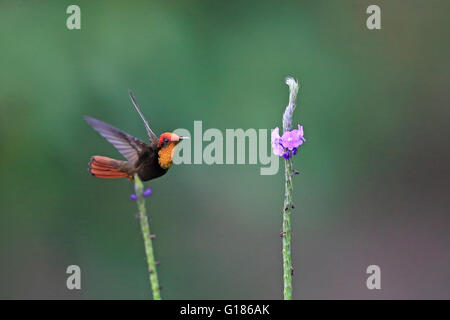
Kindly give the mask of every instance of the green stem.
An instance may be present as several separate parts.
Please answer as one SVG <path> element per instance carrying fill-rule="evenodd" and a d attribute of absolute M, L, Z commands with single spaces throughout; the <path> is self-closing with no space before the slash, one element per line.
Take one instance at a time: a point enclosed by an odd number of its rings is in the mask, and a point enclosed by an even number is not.
<path fill-rule="evenodd" d="M 285 160 L 285 196 L 283 210 L 282 233 L 282 245 L 283 267 L 283 288 L 284 286 L 283 294 L 285 300 L 292 300 L 292 276 L 293 270 L 291 256 L 291 214 L 293 194 L 292 173 L 292 163 L 291 159 L 287 159 L 289 160 Z"/>
<path fill-rule="evenodd" d="M 135 188 L 138 199 L 137 200 L 138 207 L 140 223 L 145 246 L 145 250 L 148 264 L 149 276 L 154 300 L 161 300 L 160 289 L 157 273 L 156 264 L 153 251 L 152 239 L 145 206 L 145 200 L 143 196 L 143 191 L 144 187 L 142 182 L 136 174 L 135 176 Z"/>
<path fill-rule="evenodd" d="M 292 158 L 288 159 L 285 159 L 285 193 L 282 217 L 282 246 L 283 268 L 283 295 L 285 300 L 292 300 L 292 280 L 293 270 L 291 256 L 291 211 L 293 208 L 293 184 L 292 179 L 293 171 Z M 287 78 L 286 83 L 289 87 L 290 90 L 289 95 L 289 103 L 287 106 L 283 115 L 283 133 L 292 130 L 293 114 L 296 104 L 298 89 L 298 82 L 292 78 Z"/>

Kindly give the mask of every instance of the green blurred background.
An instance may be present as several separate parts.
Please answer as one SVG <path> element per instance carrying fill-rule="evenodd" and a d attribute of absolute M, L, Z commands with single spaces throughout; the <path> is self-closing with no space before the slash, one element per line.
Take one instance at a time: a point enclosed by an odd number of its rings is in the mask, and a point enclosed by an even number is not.
<path fill-rule="evenodd" d="M 96 117 L 144 139 L 145 129 L 128 98 L 128 88 L 133 90 L 153 129 L 159 133 L 177 128 L 193 129 L 193 120 L 203 120 L 203 128 L 271 128 L 281 125 L 281 116 L 289 94 L 283 78 L 290 75 L 299 79 L 301 86 L 294 122 L 303 124 L 307 141 L 293 163 L 302 173 L 295 178 L 295 211 L 293 218 L 294 299 L 401 298 L 450 298 L 449 177 L 449 1 L 251 1 L 247 2 L 185 1 L 169 2 L 65 1 L 1 1 L 0 6 L 0 152 L 1 191 L 0 196 L 0 298 L 146 299 L 151 297 L 143 244 L 136 216 L 136 204 L 128 199 L 133 186 L 125 180 L 102 180 L 91 177 L 86 170 L 89 157 L 95 154 L 121 158 L 118 152 L 83 121 L 84 114 Z M 154 189 L 148 204 L 157 259 L 161 261 L 159 271 L 163 299 L 281 299 L 281 211 L 283 192 L 282 170 L 275 176 L 260 176 L 258 165 L 178 165 L 165 176 L 146 184 Z M 382 30 L 372 32 L 366 28 L 366 7 L 372 3 L 382 6 Z M 66 290 L 66 268 L 73 263 L 82 269 L 82 291 Z M 381 267 L 382 290 L 367 290 L 365 268 L 373 263 Z M 75 3 L 81 7 L 81 30 L 68 31 L 66 27 L 66 6 Z"/>

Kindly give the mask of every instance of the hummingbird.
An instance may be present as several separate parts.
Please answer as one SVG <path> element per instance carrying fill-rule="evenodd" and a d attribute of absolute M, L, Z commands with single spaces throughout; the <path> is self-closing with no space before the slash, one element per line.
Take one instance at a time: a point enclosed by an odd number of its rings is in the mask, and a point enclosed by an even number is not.
<path fill-rule="evenodd" d="M 158 137 L 152 130 L 142 113 L 131 91 L 130 90 L 129 95 L 132 102 L 139 115 L 143 121 L 149 138 L 149 143 L 146 143 L 137 138 L 122 131 L 104 122 L 88 116 L 83 117 L 89 124 L 113 145 L 127 160 L 127 161 L 113 159 L 108 157 L 96 155 L 91 157 L 88 170 L 92 176 L 103 178 L 127 178 L 133 181 L 135 173 L 143 181 L 151 180 L 159 177 L 167 173 L 168 169 L 172 166 L 173 155 L 179 142 L 189 137 L 182 137 L 170 132 L 165 132 Z"/>

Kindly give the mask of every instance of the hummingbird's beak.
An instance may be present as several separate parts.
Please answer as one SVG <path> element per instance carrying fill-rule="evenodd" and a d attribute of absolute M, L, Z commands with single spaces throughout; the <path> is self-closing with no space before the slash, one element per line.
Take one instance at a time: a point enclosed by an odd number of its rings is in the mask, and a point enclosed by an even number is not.
<path fill-rule="evenodd" d="M 189 137 L 185 136 L 187 137 L 181 136 L 179 137 L 179 141 L 185 140 L 189 140 L 191 138 Z"/>

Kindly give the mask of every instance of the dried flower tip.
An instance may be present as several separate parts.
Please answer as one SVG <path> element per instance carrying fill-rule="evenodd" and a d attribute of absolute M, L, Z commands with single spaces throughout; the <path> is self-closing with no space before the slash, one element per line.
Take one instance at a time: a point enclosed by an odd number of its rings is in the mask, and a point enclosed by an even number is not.
<path fill-rule="evenodd" d="M 298 81 L 297 81 L 292 77 L 287 77 L 285 80 L 285 82 L 289 87 L 291 90 L 295 88 L 296 87 L 298 87 Z"/>
<path fill-rule="evenodd" d="M 296 80 L 292 77 L 288 77 L 285 79 L 285 83 L 289 86 L 289 103 L 295 105 L 295 102 L 297 97 L 299 85 L 298 86 L 298 81 Z"/>
<path fill-rule="evenodd" d="M 150 237 L 151 239 L 155 239 L 156 237 L 156 235 L 155 234 L 151 234 Z"/>
<path fill-rule="evenodd" d="M 294 169 L 293 172 L 293 174 L 298 175 L 300 172 L 299 171 Z"/>
<path fill-rule="evenodd" d="M 280 235 L 280 237 L 282 237 L 286 235 L 286 232 L 281 232 Z"/>
<path fill-rule="evenodd" d="M 291 274 L 292 277 L 294 274 L 294 268 L 292 267 L 290 268 Z"/>
<path fill-rule="evenodd" d="M 155 265 L 159 265 L 160 263 L 160 261 L 155 261 Z"/>
<path fill-rule="evenodd" d="M 292 201 L 290 205 L 293 210 L 295 207 L 293 202 Z"/>

